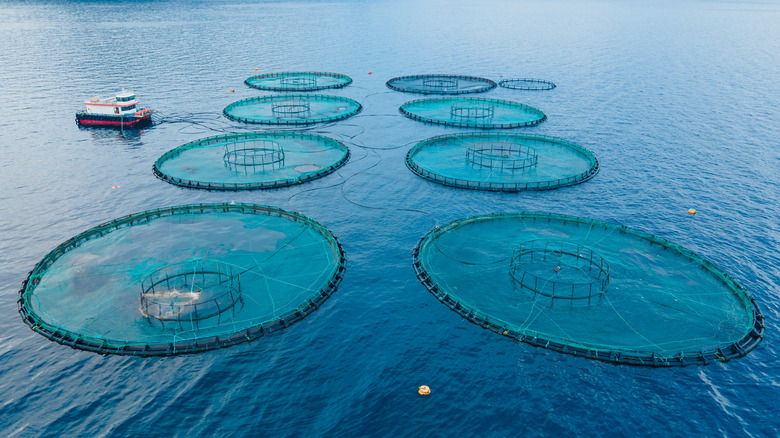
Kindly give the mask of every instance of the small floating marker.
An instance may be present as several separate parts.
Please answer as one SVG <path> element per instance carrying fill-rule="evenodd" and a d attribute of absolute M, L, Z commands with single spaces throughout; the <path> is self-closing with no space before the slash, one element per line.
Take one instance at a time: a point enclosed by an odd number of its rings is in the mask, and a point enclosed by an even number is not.
<path fill-rule="evenodd" d="M 687 210 L 690 215 L 694 215 L 696 214 L 696 210 L 692 208 Z"/>
<path fill-rule="evenodd" d="M 418 388 L 418 394 L 421 395 L 425 396 L 430 395 L 431 391 L 429 387 L 427 385 L 423 385 Z"/>
<path fill-rule="evenodd" d="M 371 75 L 372 73 L 372 71 L 368 71 L 368 74 Z"/>
<path fill-rule="evenodd" d="M 234 91 L 234 89 L 231 89 L 230 92 L 233 93 Z"/>
<path fill-rule="evenodd" d="M 113 189 L 118 189 L 121 187 L 117 185 L 115 186 L 110 187 Z"/>
<path fill-rule="evenodd" d="M 258 71 L 258 68 L 257 67 L 253 70 Z"/>

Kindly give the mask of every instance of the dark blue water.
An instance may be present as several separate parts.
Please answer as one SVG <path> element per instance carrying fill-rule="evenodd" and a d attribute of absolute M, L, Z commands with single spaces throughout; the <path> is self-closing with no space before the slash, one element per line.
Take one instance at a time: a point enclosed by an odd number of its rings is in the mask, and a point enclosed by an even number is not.
<path fill-rule="evenodd" d="M 0 433 L 4 436 L 181 436 L 242 435 L 277 436 L 632 436 L 637 435 L 780 436 L 780 372 L 778 323 L 780 300 L 780 5 L 770 1 L 612 2 L 488 1 L 50 2 L 0 2 L 0 316 Z M 766 339 L 749 356 L 728 363 L 678 369 L 634 368 L 590 361 L 527 346 L 478 328 L 442 305 L 420 285 L 411 266 L 411 249 L 430 228 L 467 215 L 524 210 L 546 211 L 617 222 L 670 239 L 707 257 L 750 291 L 767 317 Z M 17 290 L 28 272 L 53 246 L 97 224 L 132 212 L 178 204 L 231 201 L 268 204 L 303 213 L 326 225 L 344 244 L 348 259 L 347 274 L 337 293 L 311 317 L 277 334 L 225 350 L 170 358 L 103 357 L 49 342 L 23 324 L 16 311 Z M 481 96 L 514 100 L 542 109 L 550 120 L 522 131 L 561 137 L 591 149 L 600 160 L 601 172 L 585 184 L 548 192 L 509 194 L 456 190 L 422 180 L 406 169 L 402 158 L 413 144 L 428 137 L 467 130 L 422 124 L 402 117 L 396 108 L 418 96 L 389 91 L 384 84 L 391 77 L 427 73 L 465 74 L 491 78 L 536 77 L 556 82 L 559 88 L 546 92 L 523 92 L 499 88 Z M 352 150 L 351 162 L 335 173 L 315 182 L 278 190 L 233 193 L 205 192 L 178 188 L 155 179 L 151 164 L 168 149 L 206 136 L 253 129 L 224 119 L 220 110 L 233 101 L 262 94 L 242 83 L 259 71 L 330 71 L 353 76 L 353 85 L 330 93 L 361 101 L 365 109 L 353 119 L 309 129 L 344 141 Z M 84 99 L 117 91 L 128 87 L 168 121 L 137 132 L 81 130 L 72 119 Z M 422 383 L 433 388 L 427 399 L 415 394 Z"/>

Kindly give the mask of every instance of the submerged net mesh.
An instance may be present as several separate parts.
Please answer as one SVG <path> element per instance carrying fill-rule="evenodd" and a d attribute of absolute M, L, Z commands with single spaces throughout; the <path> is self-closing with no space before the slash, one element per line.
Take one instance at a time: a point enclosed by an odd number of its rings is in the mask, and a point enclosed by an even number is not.
<path fill-rule="evenodd" d="M 416 75 L 412 76 L 404 76 L 391 79 L 386 83 L 387 87 L 394 90 L 404 92 L 424 94 L 432 94 L 453 95 L 471 93 L 479 93 L 491 90 L 496 87 L 496 83 L 488 79 L 469 76 L 447 75 Z"/>
<path fill-rule="evenodd" d="M 348 118 L 360 112 L 363 108 L 359 103 L 349 98 L 325 95 L 280 95 L 278 96 L 264 96 L 245 99 L 230 104 L 223 110 L 223 114 L 229 119 L 246 123 L 278 125 L 302 125 L 336 121 Z"/>
<path fill-rule="evenodd" d="M 406 103 L 399 108 L 400 112 L 411 119 L 429 123 L 460 127 L 489 129 L 496 128 L 513 128 L 536 125 L 547 119 L 543 111 L 515 102 L 491 99 L 463 98 L 431 98 L 417 100 Z"/>
<path fill-rule="evenodd" d="M 353 80 L 348 76 L 342 74 L 321 72 L 279 72 L 253 76 L 246 79 L 245 84 L 251 87 L 263 90 L 276 91 L 309 91 L 347 87 Z"/>
<path fill-rule="evenodd" d="M 550 81 L 528 78 L 524 78 L 520 79 L 513 79 L 503 80 L 499 82 L 500 87 L 518 90 L 534 90 L 532 91 L 551 90 L 556 88 L 556 84 Z"/>
<path fill-rule="evenodd" d="M 337 239 L 325 228 L 307 217 L 276 208 L 249 204 L 198 204 L 158 209 L 127 216 L 95 227 L 66 241 L 44 257 L 31 272 L 20 291 L 18 306 L 23 320 L 35 331 L 54 341 L 76 348 L 95 352 L 128 355 L 169 355 L 215 349 L 254 339 L 297 322 L 318 308 L 335 290 L 343 275 L 345 264 L 343 250 Z"/>
<path fill-rule="evenodd" d="M 725 361 L 746 355 L 763 337 L 764 320 L 754 299 L 728 275 L 695 253 L 661 238 L 621 226 L 587 219 L 543 213 L 518 213 L 471 217 L 434 229 L 420 241 L 414 252 L 414 266 L 421 283 L 441 301 L 465 318 L 493 331 L 533 345 L 594 359 L 635 365 L 674 366 Z"/>
<path fill-rule="evenodd" d="M 288 132 L 244 133 L 210 137 L 180 146 L 162 155 L 154 164 L 153 171 L 158 178 L 175 185 L 193 188 L 213 190 L 242 190 L 275 188 L 298 184 L 328 175 L 345 164 L 349 158 L 349 149 L 335 139 L 313 134 Z"/>
<path fill-rule="evenodd" d="M 558 138 L 538 135 L 506 133 L 472 133 L 437 136 L 420 142 L 409 151 L 406 158 L 407 166 L 416 174 L 432 181 L 452 187 L 496 191 L 546 190 L 580 183 L 595 176 L 599 169 L 598 161 L 590 151 L 576 144 Z"/>

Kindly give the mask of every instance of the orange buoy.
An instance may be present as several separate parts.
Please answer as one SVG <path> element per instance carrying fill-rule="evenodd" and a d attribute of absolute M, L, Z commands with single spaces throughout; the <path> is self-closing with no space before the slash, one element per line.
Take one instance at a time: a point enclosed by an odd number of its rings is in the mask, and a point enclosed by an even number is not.
<path fill-rule="evenodd" d="M 114 189 L 118 189 L 121 187 L 119 186 L 113 186 L 110 188 Z"/>
<path fill-rule="evenodd" d="M 256 66 L 255 71 L 258 71 L 258 69 Z"/>
<path fill-rule="evenodd" d="M 418 388 L 418 394 L 425 396 L 430 394 L 431 392 L 430 388 L 426 385 L 423 385 Z"/>
<path fill-rule="evenodd" d="M 372 73 L 372 71 L 369 71 L 368 74 L 371 75 Z"/>
<path fill-rule="evenodd" d="M 688 210 L 688 213 L 692 215 L 695 215 L 696 214 L 696 210 L 691 208 L 691 209 Z"/>
<path fill-rule="evenodd" d="M 229 90 L 231 91 L 232 94 L 234 91 L 234 89 Z"/>

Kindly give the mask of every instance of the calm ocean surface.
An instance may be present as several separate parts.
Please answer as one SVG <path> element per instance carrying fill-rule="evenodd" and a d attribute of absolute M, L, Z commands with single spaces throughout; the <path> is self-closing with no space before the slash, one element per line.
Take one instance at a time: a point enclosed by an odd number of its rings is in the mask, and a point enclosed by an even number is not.
<path fill-rule="evenodd" d="M 0 391 L 0 435 L 5 436 L 496 436 L 780 436 L 780 24 L 780 4 L 770 1 L 619 2 L 513 1 L 188 1 L 0 1 Z M 756 298 L 768 322 L 764 341 L 747 357 L 726 363 L 669 370 L 617 366 L 534 348 L 480 329 L 438 302 L 418 281 L 411 265 L 412 248 L 429 229 L 461 217 L 501 211 L 545 211 L 619 223 L 658 235 L 698 252 L 730 274 Z M 31 331 L 17 314 L 18 286 L 43 255 L 70 237 L 107 220 L 147 209 L 190 203 L 232 201 L 265 204 L 303 213 L 322 223 L 340 239 L 348 256 L 347 274 L 333 298 L 303 322 L 254 342 L 202 354 L 165 358 L 105 357 L 56 344 Z M 387 90 L 384 83 L 391 77 L 425 73 L 465 74 L 493 78 L 535 77 L 556 82 L 559 88 L 545 92 L 524 92 L 498 88 L 480 97 L 515 100 L 543 110 L 550 119 L 538 126 L 517 131 L 562 137 L 593 150 L 602 168 L 595 178 L 581 185 L 545 192 L 505 194 L 449 189 L 414 176 L 403 163 L 410 146 L 428 137 L 467 130 L 417 123 L 398 114 L 398 106 L 419 96 Z M 154 178 L 151 165 L 164 151 L 202 137 L 257 128 L 227 121 L 220 113 L 229 102 L 263 94 L 242 84 L 257 68 L 262 71 L 329 71 L 351 75 L 354 84 L 330 93 L 358 100 L 365 108 L 356 118 L 306 129 L 344 141 L 353 153 L 348 165 L 321 180 L 279 190 L 226 193 L 181 189 Z M 85 98 L 113 93 L 125 86 L 165 118 L 163 123 L 135 132 L 78 129 L 73 118 Z M 422 383 L 433 388 L 427 399 L 415 394 Z"/>

